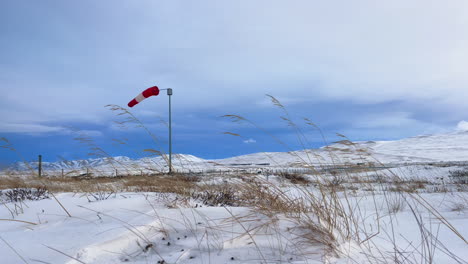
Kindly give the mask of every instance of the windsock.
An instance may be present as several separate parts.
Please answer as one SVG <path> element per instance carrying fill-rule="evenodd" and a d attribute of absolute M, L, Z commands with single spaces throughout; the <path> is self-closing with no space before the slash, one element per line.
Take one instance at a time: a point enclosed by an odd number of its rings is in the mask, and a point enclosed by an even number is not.
<path fill-rule="evenodd" d="M 151 96 L 157 96 L 159 93 L 159 88 L 156 86 L 154 86 L 147 89 L 141 93 L 128 103 L 128 106 L 131 107 L 135 106 L 137 104 L 147 98 Z"/>

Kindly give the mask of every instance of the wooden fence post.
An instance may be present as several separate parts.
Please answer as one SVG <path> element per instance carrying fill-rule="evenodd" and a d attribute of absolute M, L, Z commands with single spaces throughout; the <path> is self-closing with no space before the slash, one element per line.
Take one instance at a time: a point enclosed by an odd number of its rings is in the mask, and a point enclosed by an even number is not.
<path fill-rule="evenodd" d="M 39 155 L 38 158 L 38 177 L 41 177 L 42 175 L 42 155 Z"/>

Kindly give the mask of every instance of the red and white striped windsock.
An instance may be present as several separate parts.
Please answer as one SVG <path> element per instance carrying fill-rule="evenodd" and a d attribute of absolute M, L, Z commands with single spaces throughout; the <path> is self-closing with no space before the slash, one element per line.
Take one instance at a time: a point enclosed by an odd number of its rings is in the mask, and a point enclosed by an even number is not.
<path fill-rule="evenodd" d="M 135 105 L 147 98 L 151 96 L 157 96 L 159 93 L 159 88 L 156 86 L 154 86 L 147 89 L 141 93 L 127 104 L 130 107 L 136 106 Z"/>

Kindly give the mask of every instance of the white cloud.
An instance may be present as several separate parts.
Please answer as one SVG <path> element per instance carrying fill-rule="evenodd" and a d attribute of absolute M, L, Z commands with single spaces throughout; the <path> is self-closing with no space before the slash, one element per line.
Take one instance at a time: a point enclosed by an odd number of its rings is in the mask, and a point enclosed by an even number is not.
<path fill-rule="evenodd" d="M 463 120 L 464 121 L 460 121 L 457 125 L 457 130 L 462 131 L 468 131 L 468 122 Z"/>
<path fill-rule="evenodd" d="M 59 134 L 68 135 L 76 133 L 76 131 L 72 129 L 66 127 L 45 125 L 36 123 L 0 123 L 0 133 L 16 133 L 37 135 L 42 134 L 48 134 L 52 133 Z M 95 130 L 79 130 L 79 132 L 85 135 L 95 137 L 103 135 L 102 132 Z"/>
<path fill-rule="evenodd" d="M 256 140 L 255 140 L 251 138 L 248 139 L 243 141 L 243 143 L 248 144 L 256 143 Z"/>
<path fill-rule="evenodd" d="M 405 112 L 383 112 L 385 113 L 368 114 L 370 115 L 362 116 L 358 117 L 353 123 L 353 127 L 360 128 L 378 128 L 399 127 L 410 126 L 421 121 L 411 118 L 411 113 Z"/>
<path fill-rule="evenodd" d="M 5 123 L 0 125 L 0 132 L 7 133 L 30 133 L 34 134 L 39 133 L 62 132 L 66 131 L 66 129 L 62 127 L 58 126 L 50 126 L 38 124 L 31 124 L 9 123 Z"/>

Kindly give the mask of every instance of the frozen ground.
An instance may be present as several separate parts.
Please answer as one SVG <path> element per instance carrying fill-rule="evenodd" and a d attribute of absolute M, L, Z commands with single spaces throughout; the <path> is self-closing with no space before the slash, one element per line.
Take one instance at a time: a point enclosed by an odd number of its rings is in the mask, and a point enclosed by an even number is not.
<path fill-rule="evenodd" d="M 189 175 L 198 179 L 193 182 L 180 182 L 188 185 L 216 186 L 223 185 L 240 188 L 258 180 L 261 184 L 250 190 L 254 193 L 263 188 L 270 188 L 270 193 L 257 201 L 261 206 L 239 203 L 241 207 L 229 206 L 209 206 L 196 196 L 176 194 L 172 192 L 126 192 L 122 191 L 93 193 L 93 186 L 87 186 L 87 192 L 65 193 L 59 191 L 56 196 L 71 217 L 67 214 L 53 197 L 37 200 L 12 201 L 4 189 L 0 195 L 0 263 L 262 263 L 468 263 L 468 169 L 468 132 L 461 131 L 447 134 L 416 137 L 397 141 L 351 143 L 344 141 L 325 148 L 287 153 L 259 153 L 219 160 L 205 160 L 189 155 L 176 155 L 174 161 L 176 170 L 202 173 Z M 150 178 L 144 174 L 168 170 L 162 157 L 134 160 L 124 157 L 75 161 L 45 164 L 46 174 L 60 176 L 60 167 L 76 173 L 54 178 L 54 188 L 60 188 L 60 184 L 79 186 L 83 182 L 99 183 L 116 191 L 133 179 L 137 184 L 130 187 L 158 187 L 158 178 L 146 186 Z M 26 164 L 19 164 L 15 171 L 5 171 L 0 177 L 0 186 L 15 186 L 15 180 L 23 184 L 43 184 L 42 180 L 30 178 Z M 76 180 L 65 177 L 85 173 L 92 169 L 92 176 L 114 176 L 120 173 L 129 177 L 100 179 Z M 327 242 L 321 234 L 313 231 L 307 224 L 322 226 L 334 237 Z M 288 197 L 282 207 L 274 204 L 281 196 Z M 452 171 L 463 171 L 460 177 L 454 179 Z M 274 213 L 267 211 L 270 204 L 278 207 Z M 328 211 L 338 207 L 335 214 Z"/>
<path fill-rule="evenodd" d="M 438 246 L 425 249 L 433 252 L 434 263 L 456 263 L 451 255 L 456 255 L 457 263 L 468 263 L 468 245 L 437 218 L 417 203 L 410 202 L 394 212 L 393 205 L 399 203 L 398 199 L 410 199 L 409 194 L 391 194 L 392 205 L 388 204 L 382 195 L 373 196 L 361 191 L 350 200 L 359 202 L 359 211 L 365 221 L 360 224 L 364 234 L 375 234 L 371 241 L 376 249 L 363 249 L 351 241 L 344 241 L 338 245 L 339 255 L 331 254 L 324 245 L 303 238 L 307 234 L 285 215 L 267 216 L 244 207 L 207 207 L 192 199 L 177 199 L 175 194 L 147 193 L 119 193 L 111 195 L 107 200 L 97 201 L 91 198 L 91 203 L 84 194 L 61 193 L 56 197 L 73 216 L 69 218 L 54 199 L 45 199 L 37 201 L 5 202 L 0 211 L 0 249 L 1 263 L 217 263 L 351 263 L 364 263 L 369 259 L 365 254 L 375 253 L 376 263 L 384 258 L 391 258 L 396 251 L 415 259 L 413 263 L 427 263 L 416 258 L 415 250 L 421 250 L 422 236 L 427 233 L 432 234 L 431 240 Z M 468 237 L 468 222 L 467 193 L 443 193 L 421 194 L 421 198 L 440 212 L 462 237 Z M 411 209 L 416 211 L 424 225 L 420 227 Z M 283 187 L 293 195 L 295 190 L 290 187 Z M 397 241 L 398 249 L 391 241 Z M 19 221 L 7 221 L 3 219 L 13 219 Z M 427 231 L 420 230 L 418 226 Z"/>
<path fill-rule="evenodd" d="M 183 263 L 304 263 L 305 259 L 310 263 L 322 263 L 323 248 L 320 244 L 305 246 L 300 244 L 300 237 L 291 222 L 278 218 L 276 224 L 271 224 L 272 219 L 264 215 L 252 211 L 247 208 L 223 207 L 199 207 L 194 201 L 177 208 L 167 208 L 174 206 L 174 196 L 151 193 L 121 193 L 102 201 L 89 202 L 83 195 L 65 193 L 56 196 L 73 216 L 69 218 L 53 199 L 24 202 L 21 211 L 14 219 L 36 223 L 34 225 L 22 222 L 2 221 L 0 228 L 0 236 L 4 241 L 0 243 L 0 253 L 3 263 L 22 263 L 20 255 L 29 263 L 119 263 L 123 262 L 140 263 Z M 4 207 L 0 212 L 0 218 L 11 219 L 11 215 Z M 14 204 L 6 204 L 12 209 Z"/>

